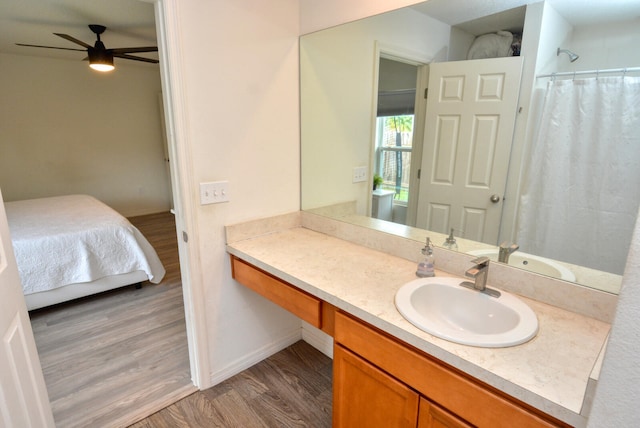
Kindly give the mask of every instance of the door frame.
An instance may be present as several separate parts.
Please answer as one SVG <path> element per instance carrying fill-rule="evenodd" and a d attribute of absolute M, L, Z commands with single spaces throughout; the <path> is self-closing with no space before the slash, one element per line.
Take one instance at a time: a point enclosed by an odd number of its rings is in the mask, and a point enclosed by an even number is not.
<path fill-rule="evenodd" d="M 194 273 L 201 272 L 199 252 L 199 231 L 193 208 L 196 204 L 189 184 L 193 182 L 191 175 L 192 153 L 187 131 L 188 115 L 186 104 L 186 95 L 183 90 L 182 75 L 181 46 L 179 37 L 178 4 L 178 0 L 135 0 L 154 4 L 154 8 L 159 57 L 159 62 L 167 141 L 170 159 L 171 184 L 176 223 L 186 325 L 189 353 L 191 378 L 194 385 L 201 390 L 211 386 L 204 291 L 200 276 Z"/>
<path fill-rule="evenodd" d="M 376 152 L 376 134 L 379 69 L 380 59 L 385 58 L 419 67 L 414 108 L 414 126 L 411 156 L 411 174 L 409 186 L 409 198 L 407 208 L 407 225 L 415 226 L 415 214 L 417 210 L 416 198 L 418 194 L 419 186 L 418 172 L 421 165 L 422 155 L 422 144 L 416 145 L 417 138 L 415 129 L 419 129 L 420 138 L 424 131 L 423 127 L 424 117 L 419 118 L 417 114 L 426 111 L 426 101 L 421 94 L 422 76 L 420 72 L 420 68 L 428 65 L 434 58 L 417 51 L 394 45 L 381 42 L 376 40 L 374 46 L 374 69 L 371 120 L 369 169 L 373 178 L 373 168 L 375 164 Z M 367 199 L 367 215 L 371 216 L 372 202 L 371 186 L 369 186 L 369 195 Z"/>

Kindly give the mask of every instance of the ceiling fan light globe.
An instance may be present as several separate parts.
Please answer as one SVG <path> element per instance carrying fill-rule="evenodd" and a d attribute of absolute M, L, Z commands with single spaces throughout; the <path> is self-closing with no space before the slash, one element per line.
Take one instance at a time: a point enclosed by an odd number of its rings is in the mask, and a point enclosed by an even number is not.
<path fill-rule="evenodd" d="M 104 72 L 112 71 L 115 68 L 114 65 L 110 64 L 93 63 L 89 66 L 93 69 L 97 71 Z"/>
<path fill-rule="evenodd" d="M 113 55 L 110 51 L 97 49 L 93 48 L 88 48 L 89 62 L 89 66 L 93 69 L 102 72 L 106 72 L 111 71 L 115 68 L 113 61 Z"/>

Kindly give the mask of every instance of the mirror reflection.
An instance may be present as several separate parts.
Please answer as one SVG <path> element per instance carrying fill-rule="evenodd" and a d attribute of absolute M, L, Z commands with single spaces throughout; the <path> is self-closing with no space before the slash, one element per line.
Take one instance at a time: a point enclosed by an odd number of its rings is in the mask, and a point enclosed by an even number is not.
<path fill-rule="evenodd" d="M 627 2 L 617 9 L 604 0 L 587 11 L 573 8 L 569 0 L 551 0 L 529 4 L 525 1 L 470 2 L 434 0 L 303 36 L 300 42 L 301 80 L 302 208 L 424 241 L 425 236 L 444 246 L 454 240 L 458 251 L 487 255 L 497 261 L 610 292 L 618 291 L 640 200 L 640 140 L 637 131 L 640 121 L 640 52 L 635 46 L 640 37 L 640 2 Z"/>

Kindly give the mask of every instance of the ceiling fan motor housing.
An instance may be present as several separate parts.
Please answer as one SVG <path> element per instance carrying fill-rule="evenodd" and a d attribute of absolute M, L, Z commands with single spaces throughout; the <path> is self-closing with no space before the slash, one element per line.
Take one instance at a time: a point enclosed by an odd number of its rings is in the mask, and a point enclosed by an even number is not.
<path fill-rule="evenodd" d="M 95 33 L 98 37 L 99 40 L 99 35 L 103 33 L 106 29 L 106 27 L 102 25 L 92 24 L 90 24 L 89 27 L 93 33 Z"/>
<path fill-rule="evenodd" d="M 103 47 L 88 48 L 88 54 L 90 63 L 102 63 L 113 64 L 113 54 L 109 51 L 105 49 L 103 44 Z"/>

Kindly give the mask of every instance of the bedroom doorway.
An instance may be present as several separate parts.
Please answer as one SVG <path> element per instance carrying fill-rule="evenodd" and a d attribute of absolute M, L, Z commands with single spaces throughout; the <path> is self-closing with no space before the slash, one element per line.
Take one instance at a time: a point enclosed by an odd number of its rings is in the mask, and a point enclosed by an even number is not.
<path fill-rule="evenodd" d="M 157 92 L 162 92 L 164 99 L 166 122 L 166 128 L 170 130 L 168 142 L 172 160 L 174 165 L 170 173 L 173 196 L 167 197 L 174 202 L 175 216 L 171 216 L 173 227 L 172 236 L 174 240 L 175 256 L 175 271 L 180 278 L 180 293 L 172 297 L 172 306 L 176 311 L 176 317 L 182 317 L 181 321 L 176 319 L 172 321 L 175 328 L 182 322 L 181 328 L 187 338 L 180 347 L 182 352 L 182 364 L 188 366 L 188 371 L 183 386 L 179 386 L 177 381 L 173 384 L 181 394 L 189 390 L 194 391 L 198 386 L 210 381 L 208 367 L 207 347 L 205 343 L 207 336 L 201 332 L 205 329 L 204 314 L 202 307 L 204 299 L 200 298 L 201 291 L 191 289 L 189 272 L 198 269 L 197 265 L 193 267 L 191 262 L 190 251 L 186 244 L 182 239 L 183 231 L 198 234 L 190 226 L 190 214 L 192 203 L 188 198 L 183 199 L 182 195 L 189 192 L 183 191 L 184 183 L 190 181 L 181 178 L 180 163 L 187 148 L 183 147 L 176 147 L 175 140 L 179 139 L 183 145 L 185 140 L 179 125 L 185 121 L 180 115 L 182 111 L 174 112 L 176 105 L 182 105 L 178 76 L 172 75 L 172 66 L 167 58 L 167 51 L 174 51 L 178 47 L 170 44 L 173 40 L 168 41 L 166 33 L 166 22 L 172 23 L 175 18 L 170 14 L 174 10 L 171 2 L 168 7 L 163 0 L 119 0 L 115 2 L 107 2 L 91 3 L 63 0 L 51 5 L 59 15 L 55 25 L 62 25 L 76 19 L 89 16 L 101 16 L 98 12 L 85 9 L 94 7 L 103 8 L 112 7 L 127 12 L 126 4 L 145 4 L 151 7 L 153 15 L 156 21 L 160 59 L 158 74 L 161 83 L 154 93 L 151 100 L 154 114 L 160 116 L 157 97 Z M 35 92 L 45 86 L 58 88 L 68 84 L 70 89 L 66 94 L 75 98 L 51 97 L 58 104 L 66 104 L 64 109 L 57 108 L 39 103 L 33 102 L 26 109 L 27 100 L 21 104 L 13 106 L 11 110 L 23 110 L 32 111 L 30 117 L 38 117 L 38 126 L 22 126 L 25 130 L 34 133 L 43 128 L 43 112 L 64 112 L 65 116 L 57 122 L 58 127 L 71 130 L 87 126 L 86 121 L 77 119 L 87 116 L 98 117 L 103 123 L 109 123 L 113 128 L 117 128 L 109 119 L 107 114 L 96 114 L 96 109 L 86 105 L 77 116 L 74 109 L 79 103 L 78 98 L 93 91 L 84 86 L 90 75 L 79 59 L 74 57 L 71 62 L 63 58 L 36 58 L 35 53 L 31 58 L 30 53 L 25 55 L 15 55 L 16 62 L 21 59 L 20 70 L 28 70 L 34 73 L 47 67 L 26 66 L 28 61 L 38 61 L 38 65 L 47 61 L 56 61 L 54 69 L 61 69 L 66 68 L 66 64 L 78 64 L 78 70 L 74 69 L 61 79 L 50 84 L 43 79 L 32 78 L 29 83 Z M 89 160 L 98 159 L 98 163 L 105 169 L 100 171 L 105 177 L 107 173 L 119 176 L 107 178 L 107 183 L 98 185 L 99 189 L 113 192 L 113 186 L 109 186 L 109 181 L 114 178 L 120 178 L 124 169 L 131 168 L 142 169 L 139 164 L 124 162 L 114 165 L 109 162 L 113 156 L 107 150 L 115 146 L 118 139 L 113 132 L 100 134 L 108 134 L 113 139 L 106 144 L 102 144 L 99 151 L 87 144 L 77 147 L 57 146 L 59 131 L 44 133 L 42 140 L 46 140 L 50 147 L 57 147 L 57 151 L 49 158 L 51 151 L 46 152 L 21 144 L 21 140 L 9 138 L 14 144 L 12 153 L 19 152 L 30 153 L 29 158 L 44 162 L 45 166 L 21 169 L 30 172 L 31 176 L 53 172 L 69 177 L 74 184 L 87 187 L 91 186 L 91 181 L 84 178 L 96 169 L 84 164 L 84 169 L 65 168 L 65 160 L 78 153 L 82 153 Z M 108 367 L 114 376 L 127 383 L 130 379 L 130 370 L 138 363 L 134 362 L 127 366 L 124 362 L 118 366 L 115 362 L 115 352 L 112 358 L 107 358 L 109 353 L 105 351 L 104 360 L 85 358 L 85 364 L 89 363 L 94 365 L 89 367 L 92 376 L 85 376 L 84 382 L 102 383 L 98 375 L 104 374 Z M 87 305 L 81 311 L 89 317 L 81 323 L 90 328 L 84 335 L 91 336 L 99 336 L 106 327 L 106 320 L 115 317 L 112 307 L 106 307 L 99 311 L 97 306 Z M 12 178 L 15 184 L 14 189 L 20 186 L 26 191 L 57 192 L 61 193 L 66 192 L 67 188 L 58 185 L 53 180 L 47 181 L 40 176 L 38 178 L 45 184 L 36 188 L 23 180 Z M 70 406 L 71 399 L 79 399 L 83 411 L 87 409 L 82 401 L 88 399 L 88 395 L 82 396 L 76 379 L 76 385 L 70 385 L 68 392 L 64 399 L 64 406 Z M 67 30 L 52 30 L 72 34 L 82 40 L 88 39 L 82 31 L 88 31 L 86 22 L 73 23 L 74 27 Z M 148 187 L 136 186 L 131 183 L 125 183 L 130 185 L 123 190 L 129 191 L 133 187 L 137 193 L 132 199 L 136 202 L 144 201 L 149 196 Z M 69 365 L 65 370 L 58 373 L 59 377 L 54 382 L 62 382 L 67 378 L 72 378 L 78 366 Z M 144 316 L 151 316 L 151 311 L 143 304 L 139 304 L 130 311 L 135 313 L 138 318 Z M 156 400 L 157 409 L 165 406 L 181 397 L 165 394 L 163 402 Z M 60 327 L 64 322 L 64 316 L 60 315 L 45 322 L 45 328 L 53 327 L 55 323 Z M 44 25 L 45 10 L 36 7 L 32 9 L 43 15 L 35 18 L 31 21 Z M 126 352 L 135 353 L 134 346 L 141 341 L 131 338 L 125 348 Z M 55 44 L 57 38 L 47 29 L 46 34 L 48 38 L 42 44 Z M 123 110 L 128 110 L 133 122 L 138 118 L 136 108 L 131 106 Z M 124 72 L 114 76 L 103 78 L 102 83 L 112 80 L 122 79 Z M 99 98 L 100 102 L 95 107 L 106 105 L 114 105 L 94 94 L 93 101 Z M 168 347 L 166 345 L 156 349 L 158 355 L 166 355 Z M 143 406 L 139 396 L 135 396 L 130 402 L 135 403 L 136 408 Z M 108 22 L 103 22 L 109 26 L 111 34 L 117 34 L 117 25 L 113 25 Z M 131 330 L 132 323 L 120 320 L 120 324 L 126 328 Z M 148 318 L 148 327 L 153 328 L 155 324 L 154 318 Z M 60 353 L 55 358 L 59 359 L 67 359 L 67 354 Z M 58 335 L 57 345 L 72 338 L 61 339 Z M 39 195 L 26 194 L 26 198 L 42 197 Z M 143 411 L 149 411 L 150 407 L 145 402 Z M 108 33 L 104 37 L 105 43 L 109 44 Z M 34 75 L 24 72 L 26 79 Z M 136 67 L 150 67 L 150 64 L 143 64 Z M 163 171 L 165 167 L 161 156 L 160 160 Z M 125 299 L 121 299 L 121 303 L 132 303 Z M 15 123 L 23 125 L 27 119 Z M 81 141 L 87 142 L 86 133 Z M 43 347 L 53 346 L 51 341 Z M 191 242 L 197 241 L 197 237 L 193 236 Z M 120 291 L 129 291 L 140 293 L 134 289 Z M 47 70 L 52 76 L 55 70 Z M 32 114 L 37 107 L 38 115 Z M 77 75 L 86 80 L 75 79 Z M 34 3 L 31 0 L 19 3 Z M 170 10 L 168 19 L 165 10 Z M 113 18 L 113 22 L 118 22 L 118 18 Z M 75 327 L 79 328 L 80 323 L 76 323 Z M 117 297 L 117 293 L 113 293 L 113 298 Z M 128 386 L 120 389 L 132 389 Z M 127 141 L 135 140 L 133 136 Z M 113 44 L 117 46 L 123 46 L 118 43 Z M 12 177 L 20 177 L 15 173 Z M 77 33 L 73 28 L 80 29 Z M 196 344 L 196 338 L 201 342 Z M 103 397 L 109 394 L 103 392 Z M 24 95 L 23 100 L 29 99 Z M 72 55 L 79 55 L 77 51 Z M 93 400 L 100 401 L 100 397 Z M 158 344 L 163 342 L 157 339 Z M 29 42 L 32 40 L 19 40 Z M 75 187 L 71 192 L 76 192 Z M 17 164 L 15 168 L 21 167 Z M 104 321 L 102 325 L 99 320 Z M 12 83 L 17 86 L 16 82 Z"/>

